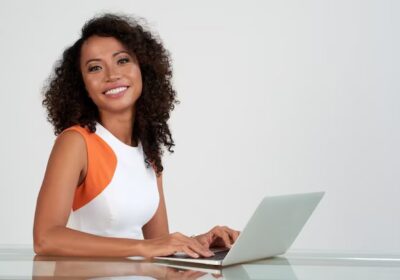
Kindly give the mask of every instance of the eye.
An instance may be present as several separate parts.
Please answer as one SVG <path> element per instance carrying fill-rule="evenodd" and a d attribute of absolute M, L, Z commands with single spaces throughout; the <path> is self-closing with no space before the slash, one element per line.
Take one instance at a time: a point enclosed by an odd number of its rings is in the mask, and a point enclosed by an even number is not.
<path fill-rule="evenodd" d="M 123 57 L 125 58 L 118 59 L 118 64 L 125 64 L 129 62 L 131 60 L 127 57 Z"/>
<path fill-rule="evenodd" d="M 93 72 L 98 71 L 102 68 L 101 67 L 97 65 L 93 66 L 90 66 L 88 69 L 89 72 Z"/>

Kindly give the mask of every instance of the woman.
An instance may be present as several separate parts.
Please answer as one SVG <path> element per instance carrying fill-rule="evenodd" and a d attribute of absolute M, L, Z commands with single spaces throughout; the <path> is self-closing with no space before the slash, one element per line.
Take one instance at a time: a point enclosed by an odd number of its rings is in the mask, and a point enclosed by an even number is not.
<path fill-rule="evenodd" d="M 177 100 L 171 83 L 172 73 L 169 55 L 158 39 L 134 20 L 128 17 L 107 14 L 94 18 L 86 23 L 82 30 L 81 38 L 65 51 L 45 89 L 44 105 L 47 109 L 49 121 L 53 124 L 57 138 L 51 153 L 41 189 L 38 198 L 34 226 L 34 251 L 40 255 L 86 256 L 140 256 L 149 257 L 170 255 L 176 252 L 184 252 L 193 257 L 208 257 L 214 254 L 208 249 L 213 246 L 231 246 L 240 233 L 227 227 L 216 226 L 207 233 L 192 237 L 188 237 L 180 233 L 169 233 L 162 183 L 162 145 L 170 151 L 174 144 L 167 122 Z M 68 219 L 72 223 L 67 227 Z"/>

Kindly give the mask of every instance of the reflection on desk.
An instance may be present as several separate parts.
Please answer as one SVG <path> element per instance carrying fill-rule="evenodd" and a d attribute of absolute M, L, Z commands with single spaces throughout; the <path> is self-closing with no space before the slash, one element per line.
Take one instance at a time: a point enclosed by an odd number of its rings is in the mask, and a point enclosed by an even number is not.
<path fill-rule="evenodd" d="M 48 279 L 48 277 L 57 278 L 62 278 L 66 277 L 70 278 L 91 279 L 120 279 L 118 278 L 127 279 L 175 279 L 179 278 L 188 279 L 197 279 L 206 273 L 193 270 L 183 271 L 175 268 L 171 268 L 153 263 L 149 260 L 133 260 L 125 258 L 82 258 L 60 257 L 47 257 L 35 256 L 33 262 L 32 279 Z"/>
<path fill-rule="evenodd" d="M 0 248 L 0 279 L 55 279 L 60 278 L 67 279 L 283 279 L 289 280 L 298 279 L 348 279 L 355 280 L 360 279 L 364 280 L 373 279 L 400 279 L 400 256 L 393 255 L 351 254 L 321 252 L 317 253 L 305 252 L 294 252 L 278 257 L 218 269 L 212 266 L 200 266 L 145 259 L 113 258 L 83 258 L 34 256 L 32 249 L 10 248 Z"/>

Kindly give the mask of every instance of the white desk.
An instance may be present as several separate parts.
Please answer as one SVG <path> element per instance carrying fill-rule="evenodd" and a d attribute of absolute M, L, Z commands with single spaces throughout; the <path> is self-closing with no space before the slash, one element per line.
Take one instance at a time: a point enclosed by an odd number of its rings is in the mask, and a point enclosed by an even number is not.
<path fill-rule="evenodd" d="M 36 257 L 30 248 L 15 247 L 11 248 L 0 248 L 0 279 L 89 279 L 231 279 L 275 279 L 339 280 L 357 280 L 400 279 L 400 255 L 327 252 L 292 251 L 283 256 L 244 264 L 236 265 L 221 269 L 208 266 L 194 266 L 177 268 L 181 265 L 175 263 L 161 262 L 154 262 L 150 260 L 135 260 L 124 258 L 77 258 L 55 257 Z"/>

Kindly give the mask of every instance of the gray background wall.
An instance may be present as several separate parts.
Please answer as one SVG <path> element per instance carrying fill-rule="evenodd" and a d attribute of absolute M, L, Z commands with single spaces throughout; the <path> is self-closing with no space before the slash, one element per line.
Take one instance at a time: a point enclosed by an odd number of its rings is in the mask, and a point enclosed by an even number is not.
<path fill-rule="evenodd" d="M 181 103 L 173 113 L 171 125 L 176 142 L 175 154 L 165 157 L 164 183 L 171 230 L 189 234 L 200 233 L 217 224 L 225 224 L 241 230 L 262 196 L 323 190 L 328 192 L 293 247 L 297 249 L 355 250 L 389 252 L 400 252 L 399 160 L 400 156 L 399 70 L 400 60 L 399 50 L 400 2 L 387 0 L 291 1 L 162 1 L 48 1 L 4 1 L 0 3 L 1 119 L 0 156 L 0 244 L 30 244 L 35 203 L 54 138 L 41 104 L 40 89 L 63 49 L 75 41 L 84 22 L 96 13 L 103 11 L 132 13 L 146 18 L 149 26 L 159 34 L 172 55 L 175 76 L 174 81 Z"/>

